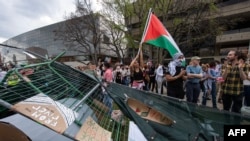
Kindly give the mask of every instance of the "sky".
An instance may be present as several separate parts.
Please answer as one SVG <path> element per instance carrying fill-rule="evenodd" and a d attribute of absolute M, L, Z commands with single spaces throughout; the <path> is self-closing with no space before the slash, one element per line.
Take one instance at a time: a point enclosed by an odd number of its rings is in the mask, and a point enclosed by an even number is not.
<path fill-rule="evenodd" d="M 45 26 L 65 20 L 65 16 L 69 15 L 70 13 L 75 11 L 75 0 L 0 0 L 0 6 L 1 4 L 0 13 L 0 44 L 8 39 L 31 30 Z"/>

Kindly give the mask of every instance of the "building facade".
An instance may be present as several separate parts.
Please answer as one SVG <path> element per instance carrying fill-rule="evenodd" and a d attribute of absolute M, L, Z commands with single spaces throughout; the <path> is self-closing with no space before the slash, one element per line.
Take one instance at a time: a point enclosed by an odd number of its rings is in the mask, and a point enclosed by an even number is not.
<path fill-rule="evenodd" d="M 235 25 L 227 29 L 223 34 L 216 37 L 216 46 L 215 44 L 216 50 L 215 55 L 218 56 L 225 56 L 230 49 L 236 49 L 247 53 L 249 51 L 250 31 L 250 1 L 248 0 L 224 0 L 224 1 L 218 4 L 219 8 L 221 14 L 219 18 L 225 18 L 230 19 L 232 20 L 238 18 L 242 18 Z"/>
<path fill-rule="evenodd" d="M 204 42 L 204 45 L 197 48 L 193 48 L 188 54 L 185 54 L 187 59 L 195 55 L 201 56 L 206 61 L 215 59 L 220 60 L 225 57 L 230 49 L 239 50 L 246 53 L 249 51 L 250 43 L 249 44 L 250 38 L 250 0 L 215 0 L 216 7 L 218 8 L 217 14 L 210 17 L 211 18 L 216 18 L 220 20 L 225 19 L 229 21 L 236 21 L 235 23 L 229 26 L 224 26 L 226 27 L 225 31 L 215 37 L 215 39 L 212 39 L 212 43 L 210 40 Z M 131 34 L 136 36 L 140 35 L 141 29 L 140 30 L 141 23 L 135 22 L 139 20 L 135 18 L 128 27 L 131 29 Z M 145 53 L 152 53 L 147 55 L 151 58 L 157 62 L 157 55 L 159 50 L 148 47 L 145 51 Z M 168 29 L 172 28 L 168 26 L 172 19 L 168 19 L 166 24 L 164 23 Z M 133 56 L 133 49 L 130 49 L 129 56 Z M 161 15 L 157 18 L 161 19 Z M 177 0 L 176 3 L 180 2 Z M 171 59 L 170 57 L 166 60 Z"/>
<path fill-rule="evenodd" d="M 78 47 L 77 43 L 67 44 L 62 41 L 64 40 L 59 40 L 56 36 L 55 31 L 63 27 L 66 21 L 61 22 L 50 25 L 29 31 L 11 38 L 1 44 L 15 47 L 20 49 L 13 48 L 4 46 L 0 46 L 0 50 L 2 57 L 4 57 L 4 62 L 13 61 L 13 57 L 14 55 L 17 61 L 22 61 L 27 60 L 27 55 L 23 53 L 23 50 L 28 50 L 41 55 L 48 58 L 54 58 L 59 54 L 65 51 L 66 53 L 58 60 L 63 62 L 68 61 L 76 61 L 74 60 L 83 61 L 90 60 L 90 54 L 80 47 L 76 50 L 72 49 L 73 48 L 69 49 L 69 46 L 73 46 Z M 109 56 L 116 58 L 117 56 L 115 52 L 111 50 L 114 50 L 114 48 L 106 43 L 111 41 L 109 30 L 104 27 L 102 23 L 104 20 L 101 15 L 100 18 L 96 20 L 98 26 L 99 24 L 98 30 L 102 33 L 101 40 L 98 44 L 98 51 L 97 55 L 101 57 Z M 82 33 L 87 30 L 82 29 Z M 89 47 L 92 49 L 91 52 L 94 52 L 93 48 Z M 88 36 L 92 36 L 89 33 Z M 125 44 L 121 45 L 125 47 Z"/>
<path fill-rule="evenodd" d="M 25 33 L 16 36 L 7 40 L 7 41 L 3 42 L 3 44 L 19 48 L 21 49 L 16 49 L 5 47 L 1 47 L 1 55 L 5 57 L 5 61 L 12 61 L 12 56 L 15 55 L 18 61 L 26 60 L 26 55 L 22 53 L 22 49 L 25 50 L 29 50 L 36 53 L 43 55 L 45 57 L 52 58 L 56 56 L 64 51 L 66 51 L 65 55 L 64 56 L 65 60 L 69 61 L 74 59 L 76 59 L 71 56 L 81 56 L 83 55 L 78 52 L 76 52 L 68 50 L 61 40 L 54 40 L 56 39 L 55 35 L 53 31 L 58 29 L 58 27 L 64 22 L 62 22 L 50 25 L 29 31 Z M 45 50 L 43 51 L 47 53 L 45 54 L 41 54 L 41 50 Z"/>

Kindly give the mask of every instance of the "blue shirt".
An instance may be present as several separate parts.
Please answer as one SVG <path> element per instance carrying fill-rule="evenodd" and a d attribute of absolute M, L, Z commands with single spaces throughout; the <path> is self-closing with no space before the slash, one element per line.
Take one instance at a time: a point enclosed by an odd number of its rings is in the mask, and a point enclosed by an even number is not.
<path fill-rule="evenodd" d="M 217 78 L 219 75 L 214 69 L 209 69 L 209 74 L 213 77 Z M 212 82 L 216 82 L 216 79 L 212 79 Z"/>
<path fill-rule="evenodd" d="M 202 74 L 202 68 L 199 66 L 193 66 L 189 65 L 188 67 L 187 65 L 186 71 L 187 73 L 194 74 Z M 200 82 L 200 78 L 188 78 L 187 81 L 190 82 L 195 83 L 199 83 Z"/>

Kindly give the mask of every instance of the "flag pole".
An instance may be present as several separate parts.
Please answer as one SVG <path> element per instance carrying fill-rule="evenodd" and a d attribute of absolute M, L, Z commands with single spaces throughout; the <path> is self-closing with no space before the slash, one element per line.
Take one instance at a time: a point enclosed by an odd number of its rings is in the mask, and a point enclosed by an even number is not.
<path fill-rule="evenodd" d="M 150 8 L 148 14 L 146 22 L 143 33 L 140 44 L 142 44 L 145 37 L 145 33 L 148 28 L 149 17 L 150 17 L 152 10 L 152 8 Z"/>
<path fill-rule="evenodd" d="M 137 54 L 138 56 L 141 49 L 143 41 L 145 37 L 145 33 L 148 28 L 149 17 L 150 17 L 152 10 L 152 8 L 150 8 L 148 14 L 146 22 L 142 36 L 139 46 L 138 53 Z"/>

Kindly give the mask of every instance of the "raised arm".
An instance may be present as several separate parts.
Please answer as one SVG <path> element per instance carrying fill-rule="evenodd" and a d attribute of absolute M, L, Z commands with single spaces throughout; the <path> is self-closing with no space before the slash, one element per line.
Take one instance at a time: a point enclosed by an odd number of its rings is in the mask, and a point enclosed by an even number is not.
<path fill-rule="evenodd" d="M 143 56 L 142 49 L 142 44 L 140 44 L 139 49 L 140 53 L 139 51 L 139 56 L 140 58 L 139 57 L 140 68 L 143 68 L 144 66 Z"/>
<path fill-rule="evenodd" d="M 130 68 L 133 67 L 134 64 L 137 60 L 139 56 L 138 53 L 136 56 L 131 62 L 129 66 Z"/>

